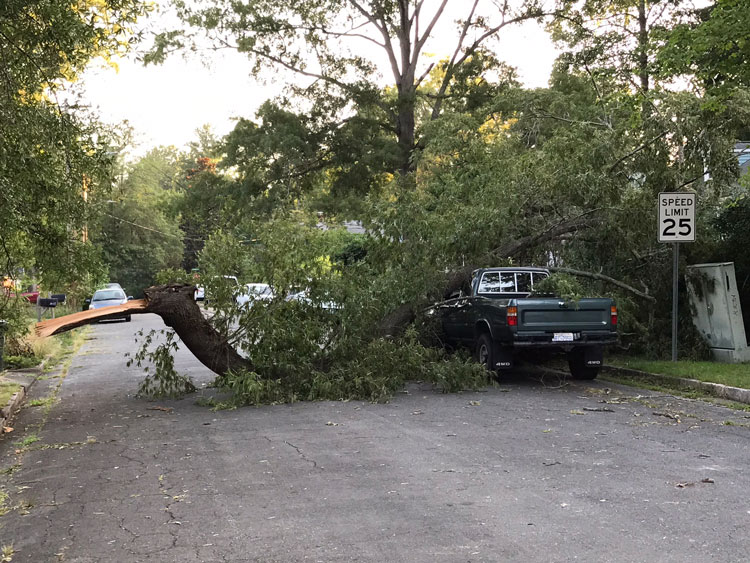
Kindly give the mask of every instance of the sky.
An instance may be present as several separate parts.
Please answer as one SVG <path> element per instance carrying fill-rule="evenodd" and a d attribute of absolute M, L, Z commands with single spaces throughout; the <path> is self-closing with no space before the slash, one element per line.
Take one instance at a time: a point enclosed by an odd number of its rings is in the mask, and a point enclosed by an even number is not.
<path fill-rule="evenodd" d="M 207 123 L 218 136 L 231 132 L 237 117 L 254 118 L 256 110 L 264 101 L 280 94 L 284 85 L 282 81 L 263 83 L 249 75 L 251 65 L 246 56 L 233 51 L 224 51 L 212 52 L 206 61 L 174 55 L 161 65 L 145 67 L 133 57 L 118 61 L 118 69 L 93 63 L 83 76 L 80 85 L 84 101 L 108 123 L 114 124 L 127 121 L 134 130 L 136 147 L 131 152 L 141 155 L 154 146 L 167 145 L 183 147 L 196 138 L 195 131 Z M 539 24 L 532 23 L 505 28 L 497 48 L 500 58 L 517 67 L 522 81 L 528 87 L 546 86 L 556 53 L 550 40 Z M 436 28 L 436 41 L 426 46 L 425 52 L 446 56 L 454 43 L 444 39 L 453 35 L 452 23 L 459 15 L 448 12 L 442 18 L 444 29 Z M 165 15 L 148 22 L 151 28 L 167 27 L 173 20 Z M 467 6 L 461 1 L 454 6 Z"/>

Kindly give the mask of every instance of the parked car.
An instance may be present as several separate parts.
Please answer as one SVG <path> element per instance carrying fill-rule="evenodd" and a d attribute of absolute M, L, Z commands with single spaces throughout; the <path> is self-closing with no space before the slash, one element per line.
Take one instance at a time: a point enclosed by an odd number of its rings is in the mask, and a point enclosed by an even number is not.
<path fill-rule="evenodd" d="M 115 282 L 110 282 L 105 285 L 105 289 L 123 289 L 121 285 L 119 283 Z"/>
<path fill-rule="evenodd" d="M 222 276 L 231 287 L 235 294 L 239 294 L 240 286 L 237 277 L 232 275 L 225 275 Z M 197 301 L 201 301 L 206 300 L 206 296 L 205 287 L 201 285 L 196 285 L 196 289 L 194 295 L 194 299 Z M 217 276 L 212 279 L 216 280 Z"/>
<path fill-rule="evenodd" d="M 30 303 L 32 304 L 36 304 L 39 297 L 39 292 L 37 291 L 28 291 L 20 294 L 21 297 L 25 299 Z"/>
<path fill-rule="evenodd" d="M 196 289 L 194 295 L 194 299 L 197 301 L 203 301 L 205 298 L 205 290 L 204 286 L 196 285 Z"/>
<path fill-rule="evenodd" d="M 244 285 L 242 290 L 236 295 L 235 300 L 238 306 L 251 305 L 255 302 L 262 301 L 269 301 L 273 299 L 274 293 L 269 284 L 261 283 L 249 283 Z"/>
<path fill-rule="evenodd" d="M 608 298 L 583 298 L 572 304 L 556 297 L 532 297 L 534 285 L 550 275 L 544 268 L 489 268 L 475 270 L 469 295 L 460 295 L 431 307 L 426 314 L 438 318 L 443 336 L 449 344 L 463 344 L 473 348 L 476 359 L 492 371 L 512 368 L 515 356 L 523 349 L 538 354 L 546 350 L 566 352 L 571 374 L 576 379 L 595 379 L 603 363 L 603 347 L 617 341 L 617 311 L 614 301 Z"/>
<path fill-rule="evenodd" d="M 111 288 L 109 289 L 101 289 L 96 291 L 90 301 L 89 310 L 93 310 L 113 306 L 125 304 L 131 297 L 126 296 L 123 289 Z M 131 314 L 122 313 L 122 318 L 127 322 L 131 321 Z"/>
<path fill-rule="evenodd" d="M 294 301 L 311 305 L 316 303 L 314 301 L 310 296 L 310 290 L 306 288 L 300 291 L 295 291 L 286 296 L 286 301 Z M 327 311 L 336 311 L 341 309 L 341 305 L 331 300 L 326 300 L 318 303 L 321 308 Z"/>

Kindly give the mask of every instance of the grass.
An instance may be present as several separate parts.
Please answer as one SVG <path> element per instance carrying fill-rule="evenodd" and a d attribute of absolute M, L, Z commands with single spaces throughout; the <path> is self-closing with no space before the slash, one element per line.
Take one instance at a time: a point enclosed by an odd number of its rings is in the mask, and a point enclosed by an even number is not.
<path fill-rule="evenodd" d="M 57 399 L 53 396 L 47 396 L 49 397 L 35 399 L 31 400 L 26 403 L 27 407 L 31 407 L 48 406 L 53 404 Z"/>
<path fill-rule="evenodd" d="M 9 496 L 6 491 L 0 489 L 0 516 L 5 515 L 10 509 L 9 505 L 8 507 Z"/>
<path fill-rule="evenodd" d="M 36 434 L 31 434 L 25 437 L 21 440 L 15 443 L 18 448 L 22 449 L 26 448 L 32 444 L 41 440 Z"/>
<path fill-rule="evenodd" d="M 13 394 L 17 392 L 21 389 L 21 385 L 16 383 L 8 382 L 4 382 L 0 381 L 0 407 L 4 407 L 9 401 Z"/>
<path fill-rule="evenodd" d="M 717 383 L 740 388 L 750 388 L 750 364 L 729 364 L 709 362 L 680 361 L 676 362 L 664 361 L 652 361 L 635 358 L 612 357 L 607 361 L 611 365 L 639 370 L 651 373 L 675 377 L 694 379 L 706 382 Z"/>

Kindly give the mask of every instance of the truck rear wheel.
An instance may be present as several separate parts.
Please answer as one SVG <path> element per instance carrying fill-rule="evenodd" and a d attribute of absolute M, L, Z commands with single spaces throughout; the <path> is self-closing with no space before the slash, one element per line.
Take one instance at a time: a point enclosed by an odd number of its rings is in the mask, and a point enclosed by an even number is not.
<path fill-rule="evenodd" d="M 494 367 L 496 344 L 488 333 L 482 333 L 477 340 L 475 352 L 475 357 L 476 361 L 483 365 L 489 372 L 496 372 Z"/>
<path fill-rule="evenodd" d="M 575 348 L 569 352 L 568 357 L 569 370 L 573 379 L 584 380 L 592 380 L 596 378 L 601 367 L 594 367 L 587 365 L 586 358 L 586 350 L 582 348 Z"/>

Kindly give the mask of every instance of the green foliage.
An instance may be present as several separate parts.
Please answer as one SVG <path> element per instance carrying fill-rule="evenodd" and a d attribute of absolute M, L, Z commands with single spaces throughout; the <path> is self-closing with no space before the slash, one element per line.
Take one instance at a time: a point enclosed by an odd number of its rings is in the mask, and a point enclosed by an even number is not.
<path fill-rule="evenodd" d="M 691 20 L 676 27 L 664 49 L 659 54 L 659 62 L 663 73 L 670 76 L 694 76 L 703 88 L 726 91 L 739 86 L 746 87 L 750 86 L 750 71 L 746 62 L 750 59 L 750 14 L 744 1 L 740 0 L 717 0 L 710 5 L 695 11 Z"/>
<path fill-rule="evenodd" d="M 197 283 L 194 274 L 190 274 L 181 269 L 173 268 L 168 268 L 157 272 L 155 282 L 157 284 L 163 285 L 173 283 L 178 283 L 192 284 Z"/>
<path fill-rule="evenodd" d="M 297 369 L 277 379 L 270 379 L 255 373 L 231 373 L 217 379 L 216 386 L 231 393 L 231 399 L 221 406 L 236 406 L 248 404 L 268 404 L 293 402 L 301 400 L 329 400 L 354 399 L 381 402 L 386 401 L 409 381 L 429 381 L 444 392 L 456 392 L 481 388 L 487 385 L 487 374 L 481 366 L 460 356 L 449 357 L 441 350 L 425 348 L 416 343 L 414 334 L 409 334 L 405 340 L 392 341 L 381 339 L 372 340 L 362 347 L 357 354 L 335 364 L 332 369 L 326 371 L 316 370 L 308 373 L 305 369 Z"/>
<path fill-rule="evenodd" d="M 571 275 L 563 273 L 552 273 L 549 277 L 534 285 L 534 290 L 533 295 L 539 296 L 550 295 L 555 296 L 567 301 L 576 302 L 582 298 L 587 297 L 596 297 L 590 291 L 585 288 L 577 278 Z"/>
<path fill-rule="evenodd" d="M 140 296 L 143 289 L 154 284 L 157 271 L 181 265 L 183 250 L 183 234 L 179 227 L 179 219 L 173 211 L 180 196 L 179 176 L 181 168 L 180 156 L 174 149 L 154 149 L 136 162 L 124 168 L 120 180 L 107 200 L 94 202 L 99 212 L 99 230 L 91 230 L 91 236 L 100 246 L 109 269 L 109 278 L 120 283 L 129 295 Z"/>
<path fill-rule="evenodd" d="M 142 367 L 147 375 L 139 387 L 138 396 L 151 399 L 162 398 L 178 398 L 186 394 L 194 392 L 196 389 L 190 378 L 180 374 L 175 370 L 173 355 L 178 348 L 175 332 L 171 331 L 160 330 L 160 331 L 153 330 L 146 334 L 142 330 L 137 333 L 138 337 L 142 339 L 141 345 L 135 355 L 130 358 L 127 363 L 128 368 L 134 364 L 138 367 Z M 157 344 L 152 350 L 152 344 Z"/>
<path fill-rule="evenodd" d="M 101 254 L 85 238 L 85 230 L 92 211 L 82 196 L 106 192 L 111 184 L 111 133 L 79 106 L 61 103 L 59 93 L 68 88 L 93 58 L 120 55 L 128 49 L 132 23 L 147 10 L 145 4 L 138 0 L 117 0 L 64 2 L 5 0 L 0 7 L 0 76 L 0 121 L 3 131 L 0 141 L 0 220 L 3 229 L 0 256 L 3 274 L 17 275 L 21 269 L 39 271 L 44 288 L 55 291 L 74 291 L 87 276 L 99 277 L 102 271 Z M 0 316 L 6 316 L 5 303 L 0 303 Z"/>
<path fill-rule="evenodd" d="M 42 359 L 35 356 L 13 355 L 5 355 L 4 358 L 5 364 L 7 369 L 22 369 L 38 366 Z"/>

